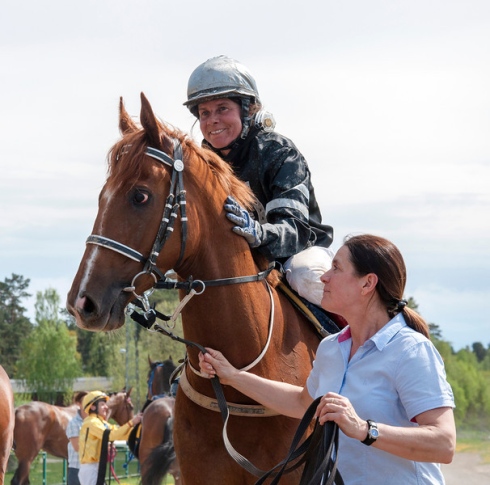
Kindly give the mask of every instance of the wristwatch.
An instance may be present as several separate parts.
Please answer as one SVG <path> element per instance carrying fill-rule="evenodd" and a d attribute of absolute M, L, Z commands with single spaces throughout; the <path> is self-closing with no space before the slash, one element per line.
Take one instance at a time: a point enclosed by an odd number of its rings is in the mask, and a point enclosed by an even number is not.
<path fill-rule="evenodd" d="M 377 423 L 373 421 L 368 419 L 367 421 L 368 425 L 368 433 L 366 437 L 362 442 L 364 444 L 368 446 L 369 446 L 376 441 L 379 436 L 379 431 L 377 425 Z"/>

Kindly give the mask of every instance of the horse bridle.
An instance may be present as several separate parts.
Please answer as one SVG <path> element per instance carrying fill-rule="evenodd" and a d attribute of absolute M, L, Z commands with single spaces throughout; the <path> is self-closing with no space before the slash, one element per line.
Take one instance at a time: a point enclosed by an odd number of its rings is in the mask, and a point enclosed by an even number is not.
<path fill-rule="evenodd" d="M 137 299 L 142 302 L 145 312 L 151 311 L 148 299 L 157 281 L 167 279 L 158 268 L 156 262 L 163 247 L 173 231 L 175 222 L 179 212 L 182 226 L 182 235 L 180 255 L 176 265 L 180 264 L 185 252 L 187 233 L 186 203 L 183 176 L 184 164 L 182 160 L 182 146 L 180 141 L 173 139 L 173 158 L 162 151 L 151 147 L 147 147 L 145 154 L 172 168 L 170 188 L 165 204 L 160 224 L 149 257 L 145 258 L 141 252 L 119 242 L 101 235 L 91 235 L 87 238 L 86 243 L 101 246 L 121 254 L 144 265 L 143 270 L 135 275 L 129 287 L 125 287 L 123 291 L 132 292 Z M 139 295 L 135 293 L 135 284 L 138 277 L 147 274 L 154 277 L 154 285 L 150 292 Z"/>
<path fill-rule="evenodd" d="M 141 304 L 147 317 L 154 311 L 150 308 L 149 297 L 155 288 L 176 289 L 183 289 L 188 293 L 192 290 L 197 294 L 201 294 L 207 286 L 217 286 L 258 281 L 265 279 L 275 266 L 272 262 L 266 270 L 253 275 L 218 279 L 205 281 L 201 280 L 194 280 L 191 275 L 185 282 L 168 282 L 166 277 L 159 269 L 156 264 L 159 255 L 168 239 L 173 232 L 175 222 L 180 211 L 182 238 L 179 258 L 175 265 L 177 267 L 183 259 L 185 252 L 187 237 L 186 192 L 184 188 L 183 173 L 184 169 L 182 145 L 178 139 L 172 139 L 173 145 L 173 157 L 162 151 L 152 147 L 147 147 L 145 153 L 159 162 L 172 168 L 170 188 L 164 208 L 159 228 L 149 257 L 145 258 L 142 253 L 126 245 L 102 235 L 91 235 L 87 238 L 86 243 L 101 246 L 121 254 L 144 265 L 143 270 L 134 276 L 130 285 L 123 290 L 132 293 Z M 151 289 L 141 295 L 135 293 L 135 284 L 138 277 L 149 274 L 154 278 L 154 284 Z"/>

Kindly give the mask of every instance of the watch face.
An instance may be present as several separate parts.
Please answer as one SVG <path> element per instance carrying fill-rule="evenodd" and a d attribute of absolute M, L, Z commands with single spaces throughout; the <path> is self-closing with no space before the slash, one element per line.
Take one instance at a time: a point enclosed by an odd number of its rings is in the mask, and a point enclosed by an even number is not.
<path fill-rule="evenodd" d="M 376 439 L 378 438 L 379 434 L 379 433 L 378 429 L 374 428 L 372 428 L 369 433 L 371 438 Z"/>

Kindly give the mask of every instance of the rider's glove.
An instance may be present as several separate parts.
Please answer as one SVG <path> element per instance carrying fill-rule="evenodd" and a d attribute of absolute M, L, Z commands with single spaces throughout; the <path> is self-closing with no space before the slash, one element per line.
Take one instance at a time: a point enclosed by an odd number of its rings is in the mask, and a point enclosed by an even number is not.
<path fill-rule="evenodd" d="M 228 196 L 224 205 L 224 208 L 227 213 L 226 215 L 228 219 L 236 225 L 232 230 L 237 234 L 245 238 L 251 247 L 254 248 L 258 247 L 261 243 L 262 233 L 262 228 L 258 222 L 251 218 L 250 214 L 244 209 L 240 205 L 232 196 Z"/>

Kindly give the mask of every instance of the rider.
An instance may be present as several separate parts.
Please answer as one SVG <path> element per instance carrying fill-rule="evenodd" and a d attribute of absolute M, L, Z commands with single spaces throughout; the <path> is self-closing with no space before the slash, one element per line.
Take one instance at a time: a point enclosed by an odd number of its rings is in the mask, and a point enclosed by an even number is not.
<path fill-rule="evenodd" d="M 333 230 L 331 226 L 321 224 L 321 215 L 310 178 L 310 172 L 306 161 L 292 141 L 274 131 L 275 121 L 271 114 L 263 110 L 255 80 L 245 66 L 233 59 L 223 56 L 209 59 L 194 70 L 188 81 L 187 100 L 184 104 L 199 121 L 201 131 L 204 138 L 202 144 L 213 151 L 230 164 L 238 177 L 249 184 L 256 198 L 252 215 L 231 197 L 227 198 L 224 206 L 228 219 L 234 223 L 233 231 L 246 239 L 251 247 L 255 248 L 269 260 L 282 263 L 290 286 L 303 297 L 319 306 L 323 295 L 323 285 L 319 278 L 330 268 L 333 255 L 329 248 L 333 239 Z"/>
<path fill-rule="evenodd" d="M 98 485 L 103 482 L 107 462 L 108 442 L 119 440 L 127 440 L 133 426 L 141 422 L 142 414 L 139 413 L 121 427 L 111 424 L 107 422 L 108 414 L 108 409 L 107 402 L 109 398 L 106 394 L 100 391 L 92 391 L 85 396 L 82 402 L 83 409 L 88 415 L 83 421 L 79 437 L 79 452 L 80 462 L 79 479 L 81 485 Z"/>

